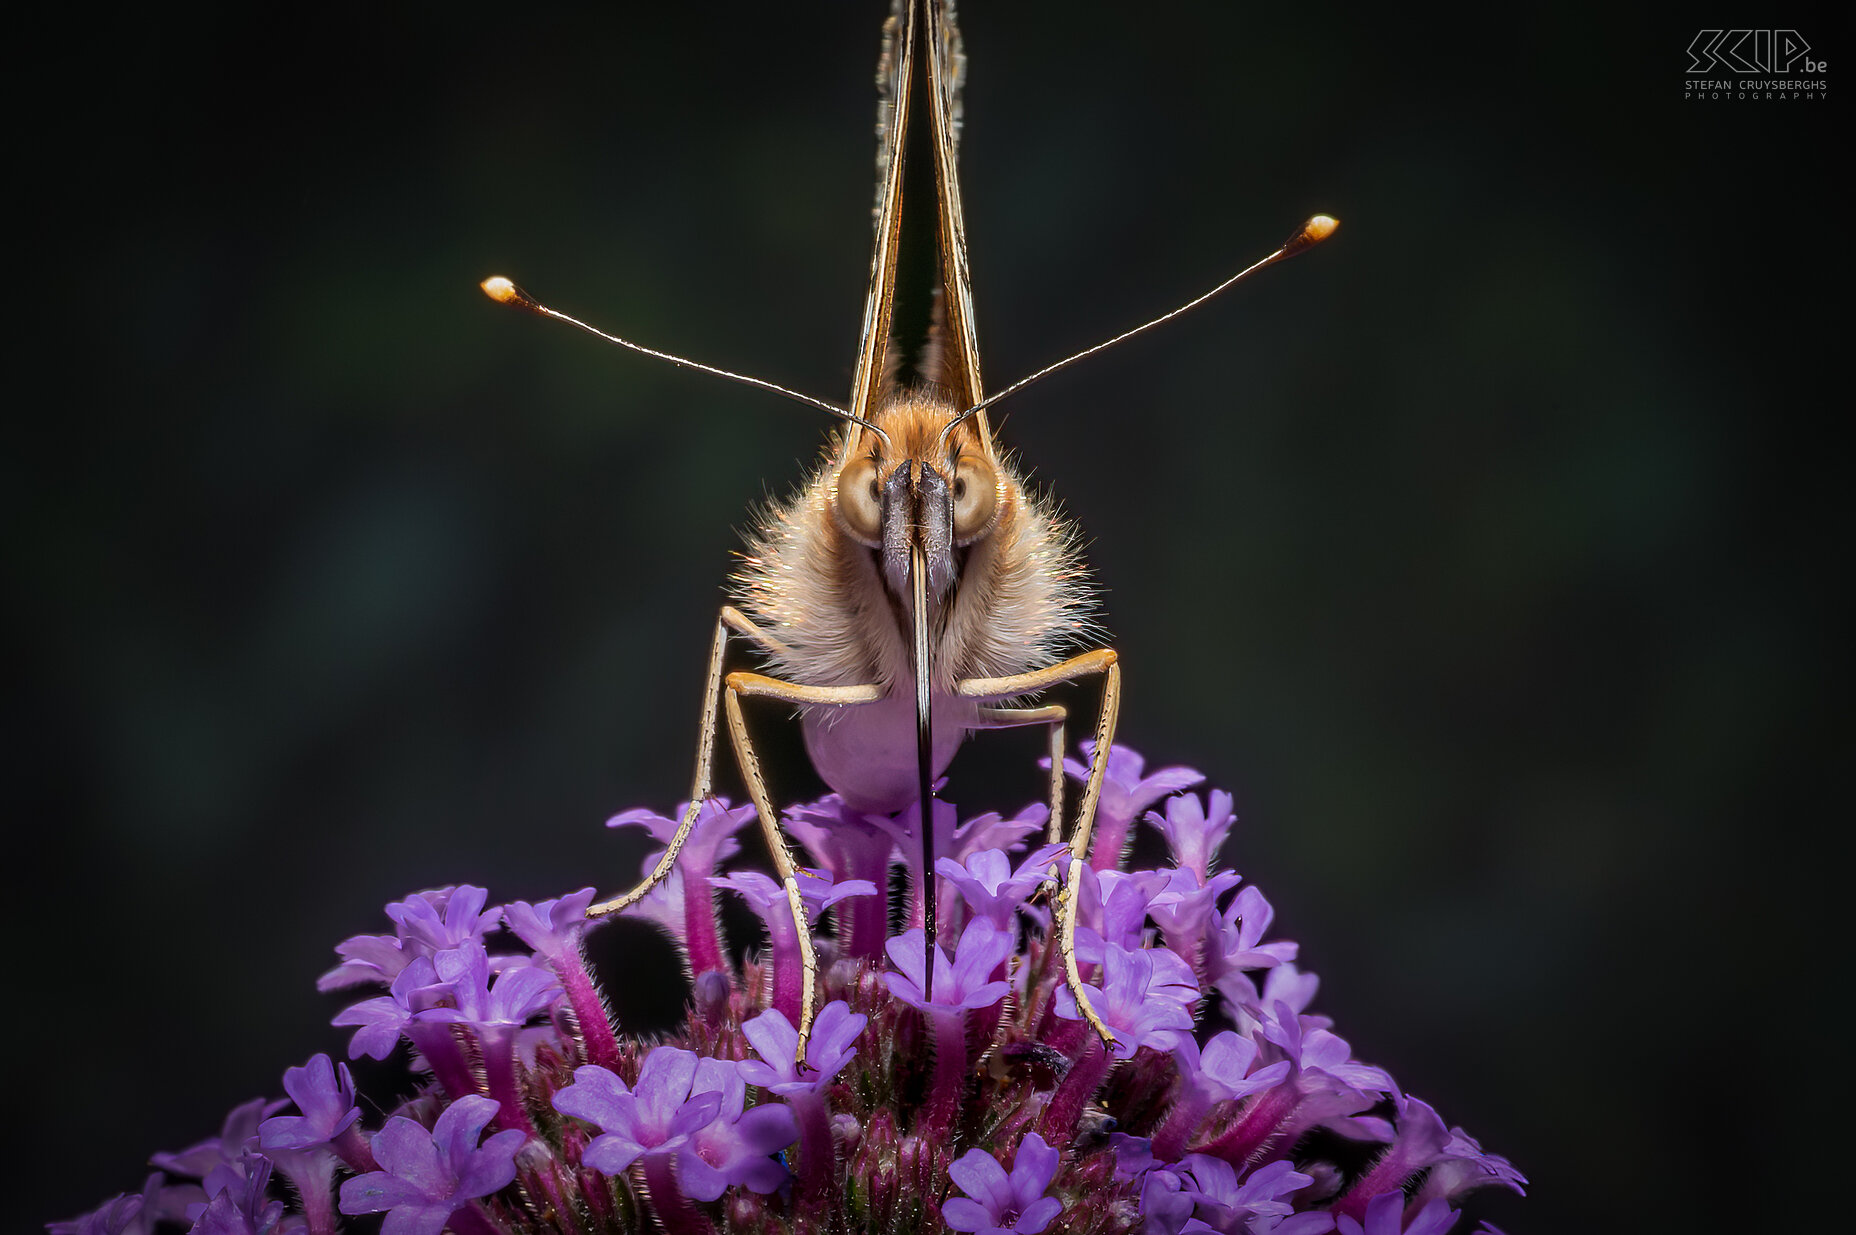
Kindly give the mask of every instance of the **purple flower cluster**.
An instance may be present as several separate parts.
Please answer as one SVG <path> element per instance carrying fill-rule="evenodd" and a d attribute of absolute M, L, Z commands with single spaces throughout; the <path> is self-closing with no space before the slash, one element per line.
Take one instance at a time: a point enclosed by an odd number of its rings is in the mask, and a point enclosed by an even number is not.
<path fill-rule="evenodd" d="M 1117 747 L 1079 897 L 1078 960 L 1114 1047 L 1089 1030 L 1063 982 L 1040 892 L 1057 851 L 1042 842 L 1044 808 L 959 822 L 953 807 L 935 802 L 938 940 L 926 945 L 922 873 L 914 868 L 896 932 L 880 890 L 916 854 L 920 811 L 868 817 L 830 798 L 788 812 L 787 827 L 816 865 L 800 874 L 801 895 L 820 938 L 819 1011 L 801 1060 L 797 1023 L 807 974 L 783 887 L 754 871 L 723 871 L 753 810 L 707 802 L 669 880 L 631 910 L 675 940 L 693 982 L 685 1023 L 665 1040 L 647 1044 L 616 1027 L 583 947 L 592 892 L 488 908 L 485 890 L 466 886 L 416 894 L 386 907 L 394 931 L 346 940 L 321 987 L 382 989 L 340 1012 L 352 1057 L 384 1058 L 405 1043 L 420 1086 L 371 1131 L 364 1126 L 348 1068 L 320 1055 L 282 1077 L 288 1100 L 241 1105 L 214 1139 L 156 1158 L 143 1189 L 50 1230 L 73 1235 L 145 1235 L 166 1224 L 215 1235 L 339 1231 L 343 1215 L 384 1214 L 384 1235 L 576 1231 L 761 1232 L 963 1231 L 1431 1235 L 1453 1228 L 1460 1196 L 1488 1184 L 1522 1190 L 1523 1176 L 1353 1054 L 1325 1017 L 1309 1013 L 1317 980 L 1295 966 L 1296 945 L 1266 938 L 1273 914 L 1263 894 L 1214 862 L 1233 821 L 1230 797 L 1188 793 L 1202 778 L 1183 768 L 1144 776 L 1141 758 Z M 765 924 L 761 952 L 732 964 L 717 927 L 718 896 L 740 896 Z M 1166 838 L 1173 866 L 1121 871 L 1125 842 L 1142 819 Z M 611 821 L 668 840 L 675 818 L 632 811 Z"/>

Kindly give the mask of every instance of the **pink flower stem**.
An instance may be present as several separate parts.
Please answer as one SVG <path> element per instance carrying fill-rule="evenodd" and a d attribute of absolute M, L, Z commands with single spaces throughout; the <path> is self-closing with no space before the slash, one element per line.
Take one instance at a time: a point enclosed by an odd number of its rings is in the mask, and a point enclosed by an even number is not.
<path fill-rule="evenodd" d="M 1359 1220 L 1363 1219 L 1368 1202 L 1379 1194 L 1401 1188 L 1407 1178 L 1424 1165 L 1422 1161 L 1414 1162 L 1402 1151 L 1403 1143 L 1396 1142 L 1378 1158 L 1374 1165 L 1333 1205 L 1333 1212 Z"/>
<path fill-rule="evenodd" d="M 799 1168 L 795 1196 L 798 1203 L 804 1206 L 809 1199 L 822 1203 L 834 1190 L 835 1147 L 829 1108 L 822 1094 L 809 1091 L 791 1095 L 788 1100 L 795 1114 L 799 1132 Z"/>
<path fill-rule="evenodd" d="M 888 852 L 871 849 L 868 862 L 860 862 L 847 873 L 846 879 L 867 879 L 880 891 L 874 896 L 852 897 L 834 907 L 841 936 L 839 943 L 841 955 L 863 960 L 882 961 L 888 932 Z"/>
<path fill-rule="evenodd" d="M 525 1104 L 517 1074 L 515 1026 L 497 1025 L 480 1027 L 480 1040 L 486 1088 L 489 1095 L 500 1103 L 495 1119 L 496 1126 L 522 1131 L 532 1136 L 536 1133 Z"/>
<path fill-rule="evenodd" d="M 589 1062 L 614 1070 L 618 1066 L 619 1053 L 611 1018 L 603 994 L 587 968 L 580 938 L 576 938 L 572 947 L 564 948 L 550 960 L 569 1000 Z"/>
<path fill-rule="evenodd" d="M 714 1229 L 707 1217 L 699 1211 L 678 1186 L 674 1175 L 671 1154 L 653 1153 L 646 1156 L 644 1163 L 645 1180 L 652 1207 L 668 1235 L 713 1235 Z"/>
<path fill-rule="evenodd" d="M 623 1181 L 610 1179 L 584 1167 L 569 1178 L 575 1184 L 594 1222 L 594 1230 L 610 1230 L 619 1228 L 618 1206 L 614 1204 L 614 1189 L 624 1187 Z"/>
<path fill-rule="evenodd" d="M 379 1170 L 378 1165 L 372 1154 L 370 1145 L 358 1122 L 351 1125 L 330 1142 L 330 1147 L 346 1166 L 356 1173 L 363 1173 Z"/>
<path fill-rule="evenodd" d="M 1198 1148 L 1199 1152 L 1220 1158 L 1240 1169 L 1280 1130 L 1284 1122 L 1293 1112 L 1301 1101 L 1293 1074 L 1289 1080 L 1255 1097 L 1245 1108 L 1244 1113 L 1233 1127 L 1210 1143 Z"/>
<path fill-rule="evenodd" d="M 805 969 L 798 944 L 796 926 L 789 920 L 782 921 L 781 915 L 788 913 L 785 904 L 776 905 L 773 917 L 769 923 L 769 959 L 772 971 L 771 1006 L 784 1014 L 791 1025 L 800 1021 Z"/>
<path fill-rule="evenodd" d="M 563 1214 L 572 1212 L 556 1162 L 550 1157 L 547 1162 L 545 1171 L 540 1169 L 524 1171 L 520 1178 L 522 1187 L 543 1197 L 556 1213 Z"/>
<path fill-rule="evenodd" d="M 1173 1162 L 1184 1156 L 1191 1135 L 1199 1126 L 1212 1103 L 1211 1096 L 1200 1087 L 1185 1083 L 1151 1142 L 1154 1156 L 1159 1161 Z"/>
<path fill-rule="evenodd" d="M 469 1203 L 452 1212 L 446 1220 L 446 1229 L 457 1235 L 503 1235 L 502 1229 L 484 1210 L 474 1203 Z"/>
<path fill-rule="evenodd" d="M 1005 1000 L 1000 1001 L 988 1007 L 976 1008 L 966 1013 L 966 1028 L 969 1056 L 967 1061 L 970 1066 L 979 1062 L 973 1055 L 985 1052 L 994 1039 L 1004 1014 Z M 1003 980 L 1006 965 L 1002 964 L 989 981 Z"/>
<path fill-rule="evenodd" d="M 330 1150 L 319 1147 L 300 1151 L 273 1151 L 270 1155 L 278 1170 L 288 1179 L 300 1202 L 308 1235 L 334 1235 L 341 1228 L 335 1209 L 334 1178 L 338 1159 Z"/>
<path fill-rule="evenodd" d="M 1096 1035 L 1082 1019 L 1071 1021 L 1058 1017 L 1055 1012 L 1055 999 L 1048 1001 L 1039 1036 L 1045 1043 L 1064 1056 L 1075 1058 L 1083 1051 L 1086 1038 L 1100 1042 Z"/>
<path fill-rule="evenodd" d="M 402 1032 L 424 1059 L 436 1078 L 453 1100 L 480 1092 L 449 1023 L 414 1023 L 406 1026 Z"/>
<path fill-rule="evenodd" d="M 925 928 L 924 880 L 921 872 L 919 856 L 908 866 L 910 887 L 903 925 L 905 930 Z"/>
<path fill-rule="evenodd" d="M 1121 868 L 1129 831 L 1132 821 L 1110 817 L 1097 812 L 1088 863 L 1097 871 L 1116 870 Z"/>
<path fill-rule="evenodd" d="M 945 1137 L 952 1128 L 966 1087 L 967 1057 L 964 1010 L 957 1008 L 935 1008 L 929 1012 L 928 1019 L 934 1038 L 934 1067 L 923 1115 L 916 1129 L 917 1134 L 933 1142 Z"/>
<path fill-rule="evenodd" d="M 683 941 L 692 976 L 712 970 L 727 972 L 729 967 L 718 940 L 714 890 L 705 877 L 686 872 L 684 879 L 684 932 Z"/>
<path fill-rule="evenodd" d="M 307 1235 L 335 1235 L 341 1228 L 335 1212 L 335 1194 L 331 1182 L 318 1189 L 310 1188 L 296 1183 L 297 1194 L 303 1210 Z"/>
<path fill-rule="evenodd" d="M 1105 1079 L 1112 1061 L 1100 1037 L 1092 1033 L 1087 1036 L 1080 1053 L 1054 1092 L 1046 1108 L 1042 1124 L 1043 1135 L 1048 1142 L 1067 1144 L 1074 1139 L 1078 1120 L 1084 1107 Z"/>

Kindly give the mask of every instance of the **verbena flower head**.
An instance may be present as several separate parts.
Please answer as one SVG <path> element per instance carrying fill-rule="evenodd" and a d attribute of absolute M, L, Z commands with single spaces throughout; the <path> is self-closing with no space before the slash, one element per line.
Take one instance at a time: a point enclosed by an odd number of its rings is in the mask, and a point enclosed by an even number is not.
<path fill-rule="evenodd" d="M 783 885 L 756 871 L 726 868 L 754 811 L 707 802 L 670 880 L 628 912 L 663 929 L 680 951 L 692 984 L 683 1024 L 646 1042 L 613 1021 L 600 984 L 626 975 L 592 970 L 583 949 L 593 891 L 493 907 L 485 889 L 466 886 L 418 893 L 386 907 L 393 931 L 345 940 L 323 989 L 360 989 L 334 1023 L 352 1028 L 349 1057 L 406 1054 L 417 1082 L 410 1093 L 359 1098 L 347 1067 L 322 1054 L 282 1075 L 288 1100 L 255 1100 L 232 1111 L 217 1137 L 162 1155 L 142 1188 L 50 1229 L 63 1235 L 335 1233 L 347 1216 L 380 1214 L 384 1235 L 661 1231 L 677 1234 L 921 1231 L 1299 1235 L 1437 1235 L 1456 1226 L 1462 1196 L 1486 1185 L 1522 1190 L 1523 1176 L 1366 1062 L 1310 1007 L 1318 985 L 1290 942 L 1270 937 L 1274 911 L 1262 892 L 1216 862 L 1234 822 L 1229 796 L 1187 794 L 1203 778 L 1186 768 L 1147 772 L 1139 755 L 1111 750 L 1098 839 L 1077 889 L 1077 957 L 1092 1006 L 1116 1038 L 1109 1047 L 1083 1021 L 1052 940 L 1043 889 L 1062 850 L 1043 844 L 1044 808 L 971 816 L 935 803 L 937 940 L 927 945 L 918 879 L 895 914 L 880 892 L 920 861 L 918 810 L 870 817 L 829 798 L 790 810 L 785 824 L 812 864 L 797 877 L 821 958 L 810 1037 L 801 1056 L 802 951 Z M 717 893 L 742 896 L 760 919 L 755 951 L 736 964 L 717 929 Z M 1119 870 L 1129 830 L 1143 818 L 1163 835 L 1175 864 L 1155 870 Z M 627 812 L 612 820 L 668 841 L 678 813 Z"/>

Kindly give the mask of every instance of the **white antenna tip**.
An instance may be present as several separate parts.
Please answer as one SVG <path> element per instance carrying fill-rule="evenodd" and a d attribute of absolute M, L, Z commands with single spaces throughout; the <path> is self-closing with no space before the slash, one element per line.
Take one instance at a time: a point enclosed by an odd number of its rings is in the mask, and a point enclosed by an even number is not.
<path fill-rule="evenodd" d="M 1326 215 L 1315 215 L 1308 219 L 1283 245 L 1268 261 L 1272 262 L 1292 257 L 1311 248 L 1332 236 L 1339 226 L 1338 220 Z"/>
<path fill-rule="evenodd" d="M 516 305 L 520 307 L 531 307 L 534 303 L 532 299 L 509 279 L 503 276 L 493 276 L 483 280 L 480 284 L 482 291 L 490 298 L 499 303 Z"/>

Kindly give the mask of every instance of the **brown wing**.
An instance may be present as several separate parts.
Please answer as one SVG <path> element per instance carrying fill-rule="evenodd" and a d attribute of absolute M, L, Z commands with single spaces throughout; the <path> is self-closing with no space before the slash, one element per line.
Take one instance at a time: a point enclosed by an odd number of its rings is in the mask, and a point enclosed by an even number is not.
<path fill-rule="evenodd" d="M 964 216 L 958 178 L 957 157 L 965 58 L 951 0 L 926 0 L 926 48 L 928 99 L 932 112 L 942 283 L 941 311 L 947 348 L 940 370 L 958 408 L 970 407 L 984 398 L 974 317 Z M 983 411 L 972 419 L 989 459 L 994 453 L 990 428 Z"/>
<path fill-rule="evenodd" d="M 879 106 L 878 135 L 879 139 L 877 199 L 875 209 L 875 240 L 850 407 L 852 414 L 867 419 L 879 406 L 887 368 L 886 353 L 890 332 L 902 219 L 902 179 L 905 163 L 903 153 L 916 59 L 915 0 L 896 0 L 895 10 L 885 26 L 883 48 L 878 67 Z M 856 452 L 860 429 L 853 425 L 848 434 L 847 453 Z"/>
<path fill-rule="evenodd" d="M 957 162 L 961 83 L 965 60 L 948 0 L 897 0 L 885 29 L 883 53 L 878 65 L 879 107 L 875 240 L 850 411 L 866 418 L 878 413 L 914 340 L 896 341 L 898 268 L 904 263 L 905 228 L 913 238 L 908 245 L 934 244 L 933 276 L 909 278 L 910 294 L 933 295 L 928 342 L 917 357 L 918 377 L 942 387 L 958 410 L 983 398 Z M 911 219 L 905 209 L 904 185 L 913 182 L 922 194 L 931 183 L 937 206 L 931 232 L 925 218 Z M 982 412 L 973 419 L 987 455 L 994 454 L 989 426 Z M 910 174 L 910 161 L 931 163 L 932 177 Z M 855 451 L 857 430 L 853 427 L 848 449 Z"/>

